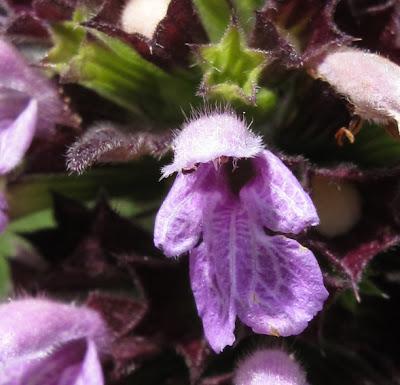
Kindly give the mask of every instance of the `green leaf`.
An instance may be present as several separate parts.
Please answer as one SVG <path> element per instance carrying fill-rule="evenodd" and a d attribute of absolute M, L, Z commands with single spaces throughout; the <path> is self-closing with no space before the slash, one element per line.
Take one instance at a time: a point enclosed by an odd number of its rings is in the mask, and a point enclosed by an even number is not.
<path fill-rule="evenodd" d="M 193 0 L 203 25 L 208 35 L 211 42 L 218 42 L 222 37 L 229 24 L 231 16 L 231 9 L 227 0 Z"/>
<path fill-rule="evenodd" d="M 163 192 L 158 180 L 159 174 L 159 165 L 155 160 L 146 159 L 142 161 L 113 167 L 104 167 L 88 171 L 83 175 L 53 174 L 33 174 L 20 179 L 16 182 L 8 184 L 7 196 L 9 204 L 9 215 L 12 221 L 21 218 L 20 226 L 30 226 L 30 223 L 52 223 L 46 213 L 36 216 L 29 217 L 22 220 L 23 217 L 51 208 L 53 200 L 53 193 L 57 192 L 70 198 L 85 201 L 94 201 L 100 192 L 105 191 L 112 198 L 130 197 L 138 202 L 149 202 L 160 197 Z"/>
<path fill-rule="evenodd" d="M 53 208 L 49 208 L 44 210 L 34 211 L 34 212 L 15 219 L 10 223 L 7 229 L 8 232 L 17 234 L 22 233 L 28 233 L 40 230 L 52 228 L 57 225 L 53 214 Z M 122 216 L 126 217 L 130 217 L 148 212 L 149 211 L 156 211 L 156 207 L 158 207 L 160 203 L 158 199 L 154 201 L 146 202 L 140 202 L 135 200 L 130 196 L 121 196 L 123 197 L 114 198 L 110 200 L 111 207 Z M 6 251 L 4 255 L 9 257 L 12 253 L 13 247 L 7 241 L 4 250 Z M 86 200 L 88 206 L 92 206 L 96 204 L 97 200 Z M 10 234 L 8 234 L 8 240 L 10 240 Z M 0 241 L 0 247 L 4 246 Z M 18 239 L 14 238 L 14 243 Z M 48 198 L 53 199 L 50 195 Z"/>
<path fill-rule="evenodd" d="M 219 43 L 199 47 L 200 66 L 202 67 L 204 75 L 201 90 L 203 94 L 211 99 L 219 100 L 223 102 L 227 101 L 237 106 L 241 104 L 244 106 L 253 106 L 258 108 L 253 112 L 258 113 L 269 112 L 275 104 L 275 94 L 270 90 L 264 87 L 260 87 L 258 84 L 261 74 L 268 62 L 268 56 L 263 52 L 249 48 L 241 32 L 237 26 L 231 25 Z"/>
<path fill-rule="evenodd" d="M 146 60 L 131 47 L 120 40 L 93 29 L 83 27 L 72 21 L 56 24 L 52 28 L 52 33 L 55 44 L 54 48 L 50 51 L 47 60 L 47 65 L 60 75 L 64 82 L 76 82 L 95 91 L 104 97 L 125 108 L 135 115 L 161 121 L 165 124 L 179 120 L 182 115 L 181 111 L 189 110 L 191 106 L 199 103 L 200 99 L 195 96 L 197 85 L 200 79 L 198 74 L 194 71 L 190 73 L 182 71 L 173 73 L 168 73 Z"/>
<path fill-rule="evenodd" d="M 125 198 L 116 198 L 110 201 L 110 203 L 111 207 L 122 216 L 126 217 L 130 217 L 136 214 L 141 211 L 139 206 L 136 203 L 129 199 Z"/>
<path fill-rule="evenodd" d="M 0 255 L 0 299 L 5 298 L 11 290 L 12 285 L 11 284 L 10 274 L 8 264 L 6 258 Z M 1 243 L 1 239 L 0 242 L 0 248 L 2 247 Z"/>
<path fill-rule="evenodd" d="M 54 227 L 55 223 L 52 209 L 45 209 L 25 216 L 11 222 L 8 228 L 11 231 L 18 233 L 35 231 L 46 228 Z"/>
<path fill-rule="evenodd" d="M 31 247 L 29 243 L 21 237 L 11 231 L 9 227 L 0 235 L 0 299 L 5 297 L 11 292 L 12 288 L 12 282 L 9 268 L 8 259 L 14 257 L 18 251 L 25 250 L 31 250 Z"/>
<path fill-rule="evenodd" d="M 354 161 L 361 165 L 369 167 L 392 166 L 400 163 L 400 141 L 395 139 L 388 134 L 383 127 L 372 123 L 365 123 L 359 134 L 355 136 L 355 141 L 353 144 L 347 143 L 337 151 L 344 159 Z"/>

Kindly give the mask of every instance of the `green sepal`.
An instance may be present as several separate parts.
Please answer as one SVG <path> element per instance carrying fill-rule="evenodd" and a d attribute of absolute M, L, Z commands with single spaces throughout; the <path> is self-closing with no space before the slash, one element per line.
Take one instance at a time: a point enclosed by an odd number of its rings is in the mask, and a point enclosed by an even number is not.
<path fill-rule="evenodd" d="M 369 278 L 365 277 L 359 284 L 359 294 L 361 298 L 361 303 L 363 298 L 367 296 L 372 297 L 376 297 L 385 300 L 387 300 L 391 297 L 383 291 Z M 354 290 L 349 289 L 342 292 L 338 297 L 339 304 L 352 313 L 356 314 L 360 306 L 360 302 L 354 294 Z"/>
<path fill-rule="evenodd" d="M 46 59 L 45 64 L 49 66 L 54 71 L 61 75 L 62 78 L 68 78 L 70 70 L 70 65 L 69 63 L 79 52 L 80 47 L 86 35 L 84 28 L 73 22 L 66 22 L 62 23 L 57 23 L 52 26 L 51 31 L 53 42 L 53 47 L 49 52 Z"/>
<path fill-rule="evenodd" d="M 269 58 L 266 53 L 250 48 L 247 44 L 241 30 L 236 24 L 231 24 L 219 43 L 215 44 L 199 46 L 198 53 L 200 64 L 204 74 L 202 84 L 200 88 L 200 93 L 210 99 L 214 101 L 228 102 L 237 107 L 256 107 L 253 112 L 259 115 L 269 111 L 275 106 L 276 98 L 275 93 L 264 87 L 259 86 L 260 77 L 265 67 L 269 62 Z"/>
<path fill-rule="evenodd" d="M 214 43 L 218 42 L 223 36 L 229 25 L 232 15 L 237 17 L 243 29 L 248 33 L 250 33 L 255 23 L 255 12 L 265 4 L 265 0 L 192 0 L 195 6 L 205 29 L 211 42 Z M 232 11 L 232 4 L 234 8 Z"/>
<path fill-rule="evenodd" d="M 196 97 L 196 88 L 200 76 L 194 72 L 183 71 L 168 73 L 159 67 L 146 60 L 131 47 L 120 40 L 93 29 L 87 28 L 74 21 L 55 24 L 52 28 L 52 33 L 55 46 L 49 53 L 46 61 L 49 67 L 59 74 L 63 82 L 76 82 L 99 93 L 100 95 L 129 110 L 132 114 L 153 120 L 158 120 L 166 124 L 173 122 L 180 118 L 182 110 L 187 110 L 201 100 Z"/>
<path fill-rule="evenodd" d="M 267 2 L 264 0 L 233 0 L 234 5 L 236 10 L 236 14 L 243 28 L 246 32 L 250 32 L 254 26 L 255 22 L 255 12 L 263 6 Z"/>
<path fill-rule="evenodd" d="M 201 21 L 206 31 L 211 42 L 218 42 L 222 37 L 229 24 L 231 16 L 231 8 L 227 0 L 192 0 L 195 6 L 199 15 Z"/>

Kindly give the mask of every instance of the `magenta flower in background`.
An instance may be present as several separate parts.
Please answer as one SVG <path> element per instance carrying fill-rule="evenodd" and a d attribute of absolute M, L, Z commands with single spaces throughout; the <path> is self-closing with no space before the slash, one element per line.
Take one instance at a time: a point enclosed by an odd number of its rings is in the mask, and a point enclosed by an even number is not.
<path fill-rule="evenodd" d="M 318 216 L 310 198 L 290 171 L 277 157 L 263 147 L 261 139 L 249 130 L 245 123 L 230 111 L 219 113 L 210 113 L 186 124 L 174 140 L 174 162 L 163 169 L 163 177 L 179 172 L 174 184 L 159 211 L 155 223 L 155 244 L 170 258 L 190 252 L 190 271 L 192 288 L 199 313 L 202 319 L 205 334 L 212 348 L 218 352 L 235 341 L 234 331 L 236 316 L 257 333 L 286 336 L 300 333 L 321 308 L 328 294 L 324 286 L 321 272 L 313 253 L 294 240 L 284 235 L 271 235 L 271 232 L 296 234 L 311 226 L 318 224 Z"/>
<path fill-rule="evenodd" d="M 44 76 L 29 66 L 14 47 L 8 43 L 0 39 L 0 82 L 0 174 L 4 174 L 10 171 L 20 162 L 31 143 L 34 136 L 47 136 L 56 123 L 70 123 L 70 117 L 65 109 L 56 89 Z"/>
<path fill-rule="evenodd" d="M 307 385 L 306 375 L 304 371 L 296 361 L 287 353 L 279 349 L 263 349 L 253 353 L 238 364 L 233 381 L 234 385 Z"/>
<path fill-rule="evenodd" d="M 99 355 L 107 352 L 109 340 L 108 332 L 104 322 L 96 312 L 87 308 L 63 304 L 43 299 L 23 299 L 0 305 L 0 385 L 104 385 Z"/>

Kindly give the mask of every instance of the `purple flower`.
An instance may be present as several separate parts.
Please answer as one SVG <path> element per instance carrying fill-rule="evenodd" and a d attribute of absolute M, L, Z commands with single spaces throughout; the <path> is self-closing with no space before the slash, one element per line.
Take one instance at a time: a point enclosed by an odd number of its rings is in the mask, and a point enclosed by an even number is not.
<path fill-rule="evenodd" d="M 257 351 L 240 362 L 235 372 L 234 385 L 307 385 L 306 377 L 304 372 L 298 363 L 289 355 L 285 352 L 279 349 L 266 349 Z"/>
<path fill-rule="evenodd" d="M 43 299 L 25 299 L 14 301 L 0 306 L 0 385 L 100 385 L 104 384 L 102 371 L 98 355 L 107 351 L 108 340 L 109 336 L 104 322 L 96 312 L 87 308 L 58 303 Z"/>
<path fill-rule="evenodd" d="M 42 136 L 47 135 L 56 123 L 67 123 L 69 117 L 55 87 L 43 76 L 28 65 L 14 47 L 0 39 L 0 82 L 0 174 L 4 174 L 10 171 L 20 162 L 31 143 L 34 135 Z"/>
<path fill-rule="evenodd" d="M 263 147 L 260 138 L 248 130 L 244 122 L 229 111 L 200 117 L 186 124 L 174 141 L 175 158 L 173 163 L 164 168 L 163 177 L 178 172 L 174 185 L 159 211 L 155 223 L 155 244 L 169 257 L 178 256 L 189 251 L 191 283 L 199 314 L 202 318 L 205 334 L 212 348 L 218 352 L 235 341 L 234 332 L 236 316 L 258 333 L 286 336 L 300 333 L 321 308 L 328 294 L 324 287 L 320 269 L 312 252 L 285 235 L 271 235 L 265 231 L 297 234 L 309 226 L 318 224 L 318 216 L 311 200 L 289 169 L 274 155 Z"/>

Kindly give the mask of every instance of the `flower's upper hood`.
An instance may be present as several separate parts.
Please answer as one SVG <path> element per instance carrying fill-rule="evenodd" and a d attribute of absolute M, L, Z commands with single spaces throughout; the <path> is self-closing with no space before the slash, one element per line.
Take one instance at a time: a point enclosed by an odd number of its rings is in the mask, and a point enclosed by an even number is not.
<path fill-rule="evenodd" d="M 174 155 L 174 159 L 173 163 L 164 167 L 162 171 L 165 178 L 173 173 L 190 168 L 199 163 L 206 163 L 223 156 L 237 158 L 247 158 L 254 157 L 263 150 L 262 139 L 250 131 L 244 120 L 236 116 L 233 112 L 227 111 L 219 114 L 215 113 L 206 114 L 186 123 L 173 142 Z"/>
<path fill-rule="evenodd" d="M 81 338 L 91 338 L 102 350 L 107 344 L 107 330 L 103 320 L 96 312 L 87 308 L 58 303 L 43 299 L 23 299 L 0 305 L 0 334 L 4 340 L 0 347 L 0 367 L 7 364 L 14 358 L 23 356 L 46 355 L 56 347 L 73 340 Z"/>
<path fill-rule="evenodd" d="M 354 106 L 354 112 L 365 119 L 375 121 L 379 123 L 385 123 L 391 119 L 395 121 L 399 127 L 400 121 L 400 66 L 389 60 L 379 55 L 353 48 L 343 47 L 326 55 L 316 69 L 318 76 L 332 85 L 338 93 L 347 98 Z"/>

